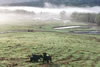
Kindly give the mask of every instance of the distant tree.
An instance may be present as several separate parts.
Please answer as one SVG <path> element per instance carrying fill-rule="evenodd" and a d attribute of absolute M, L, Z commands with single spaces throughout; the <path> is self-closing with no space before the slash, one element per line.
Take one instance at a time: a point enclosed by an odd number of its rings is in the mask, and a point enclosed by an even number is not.
<path fill-rule="evenodd" d="M 77 21 L 78 15 L 78 14 L 79 13 L 76 12 L 72 13 L 71 18 L 72 20 Z"/>
<path fill-rule="evenodd" d="M 100 13 L 96 15 L 96 22 L 99 26 L 100 25 Z"/>
<path fill-rule="evenodd" d="M 33 11 L 29 12 L 31 11 L 21 10 L 23 9 L 19 9 L 15 11 L 13 11 L 14 13 L 23 14 L 31 15 L 35 15 L 35 12 Z"/>
<path fill-rule="evenodd" d="M 60 14 L 60 18 L 63 20 L 67 19 L 66 18 L 66 12 L 65 11 L 61 11 Z"/>
<path fill-rule="evenodd" d="M 95 20 L 96 14 L 92 13 L 80 13 L 74 12 L 76 13 L 72 13 L 71 17 L 73 21 L 86 22 L 95 23 Z"/>
<path fill-rule="evenodd" d="M 89 22 L 92 23 L 96 23 L 95 18 L 96 20 L 96 14 L 95 13 L 91 13 L 89 16 Z"/>
<path fill-rule="evenodd" d="M 23 14 L 26 13 L 27 13 L 27 11 L 20 9 L 18 9 L 15 11 L 14 12 Z"/>

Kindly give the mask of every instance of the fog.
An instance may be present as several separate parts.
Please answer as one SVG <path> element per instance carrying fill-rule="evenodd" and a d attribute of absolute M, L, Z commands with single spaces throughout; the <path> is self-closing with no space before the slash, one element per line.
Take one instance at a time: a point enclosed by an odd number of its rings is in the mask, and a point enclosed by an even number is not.
<path fill-rule="evenodd" d="M 99 6 L 91 7 L 71 7 L 67 6 L 69 7 L 59 8 L 60 7 L 56 8 L 43 8 L 33 7 L 29 7 L 23 6 L 19 7 L 15 6 L 16 7 L 12 6 L 14 7 L 0 7 L 0 11 L 2 9 L 6 9 L 11 11 L 20 10 L 25 10 L 30 12 L 34 11 L 35 13 L 46 12 L 53 13 L 57 14 L 62 11 L 65 11 L 69 13 L 76 12 L 88 12 L 93 13 L 91 12 L 96 13 L 100 12 L 100 7 Z"/>
<path fill-rule="evenodd" d="M 65 11 L 66 13 L 66 17 L 68 18 L 71 14 L 71 13 L 75 12 L 90 13 L 99 13 L 100 11 L 100 7 L 99 6 L 91 7 L 72 7 L 66 6 L 68 7 L 63 6 L 63 8 L 61 7 L 57 7 L 53 8 L 49 6 L 51 5 L 47 4 L 46 3 L 46 7 L 43 8 L 35 7 L 19 6 L 21 7 L 15 6 L 11 6 L 13 7 L 8 6 L 7 8 L 7 6 L 5 7 L 1 6 L 0 9 L 0 24 L 4 24 L 12 22 L 15 23 L 13 22 L 18 21 L 33 20 L 31 21 L 36 20 L 61 20 L 60 17 L 60 13 L 61 11 Z M 23 12 L 18 12 L 21 11 Z"/>

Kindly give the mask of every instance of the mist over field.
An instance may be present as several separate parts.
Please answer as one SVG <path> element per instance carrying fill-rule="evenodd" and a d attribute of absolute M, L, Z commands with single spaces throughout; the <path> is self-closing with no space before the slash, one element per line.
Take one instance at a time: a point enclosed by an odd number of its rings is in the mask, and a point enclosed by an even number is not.
<path fill-rule="evenodd" d="M 84 7 L 74 7 L 68 6 L 64 7 L 66 6 L 57 7 L 57 5 L 54 9 L 53 5 L 47 4 L 46 6 L 42 8 L 38 7 L 34 7 L 20 6 L 21 7 L 17 6 L 10 6 L 0 7 L 0 10 L 6 10 L 13 11 L 20 10 L 24 10 L 30 12 L 34 11 L 35 13 L 46 12 L 53 13 L 57 14 L 62 11 L 65 11 L 69 13 L 76 12 L 87 12 L 92 13 L 90 12 L 96 13 L 100 12 L 100 6 L 88 7 L 90 6 Z"/>
<path fill-rule="evenodd" d="M 100 10 L 100 6 L 88 7 L 75 7 L 65 6 L 67 7 L 63 6 L 59 7 L 46 3 L 45 5 L 46 6 L 42 8 L 38 7 L 34 7 L 22 6 L 18 7 L 20 6 L 1 6 L 0 9 L 0 24 L 3 24 L 12 22 L 15 23 L 12 21 L 25 21 L 25 20 L 29 21 L 30 19 L 30 21 L 37 20 L 61 20 L 60 15 L 61 12 L 64 11 L 66 12 L 66 17 L 68 20 L 70 16 L 73 12 L 88 13 L 99 13 L 100 12 L 99 8 Z"/>

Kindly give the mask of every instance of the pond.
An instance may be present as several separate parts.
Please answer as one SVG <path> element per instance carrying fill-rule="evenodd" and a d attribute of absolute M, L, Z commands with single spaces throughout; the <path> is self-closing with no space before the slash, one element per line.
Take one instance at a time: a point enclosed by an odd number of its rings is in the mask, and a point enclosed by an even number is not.
<path fill-rule="evenodd" d="M 57 30 L 70 29 L 81 28 L 85 29 L 86 28 L 87 29 L 96 27 L 98 26 L 91 26 L 85 25 L 87 26 L 83 26 L 79 25 L 81 26 L 64 26 L 56 27 L 53 29 Z M 81 30 L 77 30 L 69 31 L 70 33 L 83 34 L 100 34 L 100 30 L 95 30 L 97 29 L 93 30 L 83 30 L 85 31 Z"/>
<path fill-rule="evenodd" d="M 55 29 L 65 29 L 74 28 L 78 28 L 82 26 L 64 26 L 66 27 L 62 27 L 54 28 Z"/>

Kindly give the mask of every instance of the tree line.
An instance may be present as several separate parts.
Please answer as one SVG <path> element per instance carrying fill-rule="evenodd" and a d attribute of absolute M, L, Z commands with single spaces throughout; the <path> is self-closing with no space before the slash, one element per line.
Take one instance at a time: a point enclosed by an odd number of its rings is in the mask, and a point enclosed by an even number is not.
<path fill-rule="evenodd" d="M 71 19 L 73 21 L 82 22 L 91 23 L 95 23 L 100 26 L 100 13 L 96 14 L 97 13 L 82 13 L 74 12 L 73 14 L 72 12 Z"/>

